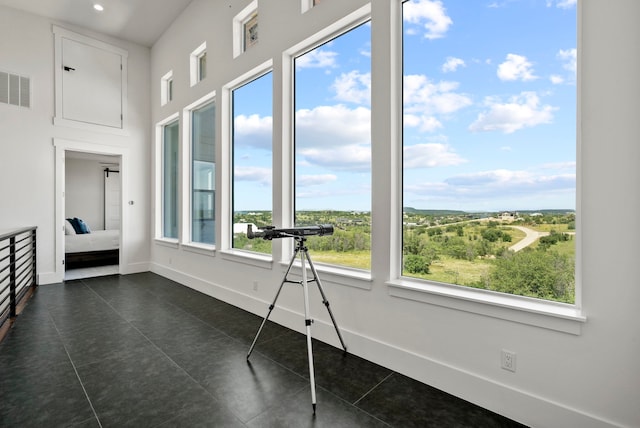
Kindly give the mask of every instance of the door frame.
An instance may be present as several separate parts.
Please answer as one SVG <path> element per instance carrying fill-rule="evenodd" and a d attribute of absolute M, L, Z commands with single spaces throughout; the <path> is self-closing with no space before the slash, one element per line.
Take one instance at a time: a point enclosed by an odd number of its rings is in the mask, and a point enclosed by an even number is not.
<path fill-rule="evenodd" d="M 54 138 L 53 143 L 55 151 L 55 256 L 54 264 L 55 268 L 55 282 L 63 282 L 65 273 L 64 259 L 65 249 L 64 227 L 65 221 L 65 180 L 66 168 L 65 163 L 66 151 L 70 151 L 104 155 L 120 156 L 121 199 L 120 218 L 121 218 L 119 244 L 119 274 L 125 273 L 125 264 L 127 259 L 126 234 L 128 220 L 128 212 L 125 208 L 125 201 L 129 200 L 128 185 L 128 172 L 129 150 L 125 147 L 111 146 L 86 142 Z"/>

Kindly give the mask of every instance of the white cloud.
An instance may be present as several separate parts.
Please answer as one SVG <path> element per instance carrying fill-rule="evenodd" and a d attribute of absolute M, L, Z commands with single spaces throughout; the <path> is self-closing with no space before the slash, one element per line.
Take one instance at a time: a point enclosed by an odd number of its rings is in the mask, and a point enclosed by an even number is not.
<path fill-rule="evenodd" d="M 481 131 L 501 131 L 508 134 L 524 128 L 551 123 L 553 119 L 553 111 L 557 109 L 549 105 L 540 105 L 540 100 L 535 92 L 522 92 L 521 94 L 513 97 L 506 103 L 500 102 L 500 100 L 492 97 L 485 98 L 485 104 L 489 109 L 487 112 L 479 114 L 477 120 L 470 125 L 469 129 L 474 132 Z"/>
<path fill-rule="evenodd" d="M 337 77 L 332 85 L 332 89 L 336 91 L 336 100 L 353 103 L 370 105 L 371 99 L 371 73 L 361 73 L 355 70 L 348 73 L 344 73 Z"/>
<path fill-rule="evenodd" d="M 320 49 L 315 49 L 297 58 L 295 64 L 297 68 L 333 68 L 337 66 L 336 61 L 338 53 L 333 51 L 327 51 Z"/>
<path fill-rule="evenodd" d="M 265 185 L 270 185 L 272 181 L 272 171 L 270 168 L 258 167 L 253 167 L 249 166 L 245 167 L 237 166 L 234 169 L 234 181 L 243 181 L 258 182 Z"/>
<path fill-rule="evenodd" d="M 351 109 L 341 104 L 331 106 L 318 106 L 312 109 L 301 109 L 296 112 L 296 143 L 298 150 L 305 148 L 317 148 L 325 150 L 331 150 L 337 147 L 353 145 L 370 145 L 371 113 L 369 109 L 364 107 L 359 107 Z"/>
<path fill-rule="evenodd" d="M 563 77 L 559 75 L 551 75 L 550 78 L 549 78 L 552 84 L 560 84 L 564 83 L 565 80 L 564 77 Z"/>
<path fill-rule="evenodd" d="M 273 119 L 269 116 L 262 117 L 256 114 L 248 116 L 239 115 L 234 118 L 234 144 L 241 146 L 249 146 L 271 150 L 272 142 L 272 131 Z"/>
<path fill-rule="evenodd" d="M 420 144 L 404 147 L 404 156 L 403 167 L 408 169 L 419 168 L 429 168 L 447 166 L 453 166 L 468 162 L 454 152 L 450 146 L 446 144 L 436 143 L 428 143 L 424 144 Z"/>
<path fill-rule="evenodd" d="M 419 0 L 409 2 L 404 5 L 403 10 L 404 19 L 410 23 L 420 25 L 425 29 L 424 37 L 428 39 L 435 39 L 444 37 L 444 36 L 453 22 L 451 18 L 447 15 L 446 10 L 441 0 Z"/>
<path fill-rule="evenodd" d="M 421 132 L 433 132 L 438 129 L 443 127 L 443 124 L 439 120 L 432 116 L 422 116 L 410 114 L 406 114 L 403 118 L 404 123 L 403 124 L 408 127 L 418 127 Z"/>
<path fill-rule="evenodd" d="M 548 0 L 547 3 L 547 7 L 551 7 L 555 4 L 556 7 L 564 9 L 568 9 L 576 6 L 577 2 L 577 0 Z"/>
<path fill-rule="evenodd" d="M 560 50 L 557 55 L 560 60 L 564 62 L 563 68 L 574 73 L 578 72 L 577 71 L 577 49 L 573 48 L 574 49 Z"/>
<path fill-rule="evenodd" d="M 568 194 L 575 193 L 576 178 L 575 173 L 545 174 L 529 171 L 517 170 L 498 169 L 466 174 L 451 177 L 441 182 L 425 182 L 406 184 L 404 189 L 424 200 L 447 202 L 459 201 L 463 199 L 469 201 L 489 201 L 502 200 L 506 197 L 512 200 L 530 200 L 534 198 L 544 199 L 556 194 Z"/>
<path fill-rule="evenodd" d="M 302 149 L 297 152 L 304 157 L 308 165 L 320 166 L 328 169 L 335 170 L 355 171 L 356 170 L 369 170 L 371 167 L 371 147 L 367 145 L 346 145 L 348 146 L 335 147 L 329 150 L 320 148 L 312 148 Z"/>
<path fill-rule="evenodd" d="M 507 81 L 516 81 L 514 80 L 528 81 L 537 79 L 537 76 L 535 76 L 532 68 L 532 63 L 528 61 L 526 57 L 519 55 L 509 53 L 511 54 L 507 54 L 506 60 L 498 66 L 497 74 L 500 80 Z"/>
<path fill-rule="evenodd" d="M 465 61 L 459 58 L 451 57 L 447 57 L 446 61 L 442 66 L 442 71 L 446 73 L 449 72 L 455 72 L 460 67 L 464 67 L 466 66 Z"/>
<path fill-rule="evenodd" d="M 439 114 L 449 114 L 457 111 L 472 104 L 471 100 L 467 95 L 454 92 L 459 86 L 459 82 L 447 81 L 443 81 L 436 83 L 431 82 L 425 75 L 408 75 L 404 77 L 404 91 L 403 95 L 406 108 L 405 111 L 412 113 L 419 111 L 424 113 Z"/>
<path fill-rule="evenodd" d="M 442 81 L 437 83 L 431 82 L 425 75 L 408 75 L 404 77 L 404 93 L 403 93 L 405 109 L 405 125 L 419 127 L 422 132 L 429 132 L 441 127 L 443 123 L 436 117 L 454 113 L 459 110 L 472 104 L 471 99 L 465 94 L 454 92 L 458 89 L 459 83 L 450 81 Z"/>
<path fill-rule="evenodd" d="M 322 174 L 318 175 L 301 175 L 296 178 L 296 187 L 303 187 L 319 185 L 323 185 L 337 180 L 337 176 L 332 174 Z"/>

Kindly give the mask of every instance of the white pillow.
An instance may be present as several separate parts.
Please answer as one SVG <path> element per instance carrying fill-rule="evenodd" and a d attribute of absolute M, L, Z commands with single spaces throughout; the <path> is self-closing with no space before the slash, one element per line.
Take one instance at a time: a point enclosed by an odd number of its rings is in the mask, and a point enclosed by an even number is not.
<path fill-rule="evenodd" d="M 73 227 L 71 223 L 67 220 L 65 220 L 65 235 L 76 235 L 75 229 Z"/>

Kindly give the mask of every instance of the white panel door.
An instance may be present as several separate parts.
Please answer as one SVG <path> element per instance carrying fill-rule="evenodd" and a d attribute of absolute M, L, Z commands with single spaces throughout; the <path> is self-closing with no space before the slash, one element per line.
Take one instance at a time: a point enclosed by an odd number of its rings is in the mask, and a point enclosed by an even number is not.
<path fill-rule="evenodd" d="M 117 53 L 66 38 L 62 38 L 62 102 L 63 118 L 71 120 L 117 128 L 122 128 L 122 56 Z"/>
<path fill-rule="evenodd" d="M 105 171 L 104 187 L 105 202 L 104 206 L 105 212 L 104 214 L 105 218 L 105 230 L 111 230 L 120 229 L 121 196 L 121 189 L 120 174 L 109 169 L 109 172 Z"/>

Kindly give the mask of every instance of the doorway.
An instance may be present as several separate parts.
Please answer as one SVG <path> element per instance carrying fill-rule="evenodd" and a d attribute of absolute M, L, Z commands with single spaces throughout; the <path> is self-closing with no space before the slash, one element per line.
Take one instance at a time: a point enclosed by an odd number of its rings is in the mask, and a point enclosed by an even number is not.
<path fill-rule="evenodd" d="M 61 281 L 122 273 L 124 256 L 126 250 L 123 237 L 127 211 L 123 209 L 127 191 L 125 171 L 127 152 L 124 148 L 105 146 L 88 143 L 54 139 L 56 155 L 56 224 L 60 225 L 56 234 L 56 280 Z"/>

